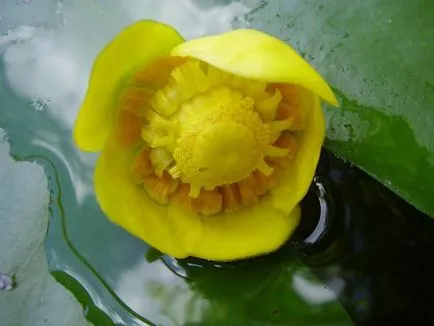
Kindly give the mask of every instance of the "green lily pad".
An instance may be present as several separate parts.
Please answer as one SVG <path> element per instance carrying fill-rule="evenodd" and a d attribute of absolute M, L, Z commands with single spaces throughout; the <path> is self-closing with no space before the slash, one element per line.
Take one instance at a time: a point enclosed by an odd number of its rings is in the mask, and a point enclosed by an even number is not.
<path fill-rule="evenodd" d="M 69 292 L 50 275 L 44 245 L 44 241 L 49 219 L 48 209 L 49 195 L 47 180 L 43 168 L 36 163 L 26 162 L 15 162 L 9 155 L 9 145 L 4 139 L 4 133 L 0 143 L 0 209 L 1 213 L 0 226 L 0 297 L 0 325 L 51 325 L 56 326 L 83 325 L 90 325 L 86 320 L 81 306 Z M 4 132 L 0 128 L 0 135 Z"/>
<path fill-rule="evenodd" d="M 434 73 L 433 55 L 434 47 L 434 6 L 431 0 L 368 0 L 364 1 L 334 0 L 325 1 L 319 0 L 275 0 L 271 1 L 243 1 L 255 9 L 248 16 L 250 27 L 261 29 L 282 39 L 292 45 L 321 72 L 335 89 L 341 104 L 341 109 L 327 108 L 328 131 L 326 144 L 333 152 L 357 165 L 418 208 L 434 217 L 434 202 L 431 197 L 434 192 Z"/>

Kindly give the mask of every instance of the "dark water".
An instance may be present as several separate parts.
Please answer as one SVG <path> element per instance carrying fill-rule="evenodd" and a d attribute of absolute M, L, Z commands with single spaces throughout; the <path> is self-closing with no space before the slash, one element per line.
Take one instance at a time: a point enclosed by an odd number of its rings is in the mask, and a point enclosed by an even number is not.
<path fill-rule="evenodd" d="M 327 279 L 327 268 L 331 266 L 339 266 L 339 276 L 343 278 L 347 286 L 340 296 L 340 300 L 353 319 L 359 325 L 383 325 L 401 322 L 411 324 L 429 324 L 434 321 L 434 313 L 432 306 L 434 299 L 434 266 L 433 262 L 434 238 L 434 221 L 402 200 L 396 195 L 358 169 L 336 158 L 328 152 L 324 152 L 317 172 L 316 183 L 324 186 L 328 213 L 328 225 L 322 237 L 311 245 L 302 240 L 312 227 L 307 220 L 300 226 L 296 244 L 304 262 L 322 279 Z M 304 213 L 318 215 L 318 204 L 316 209 L 312 208 L 320 193 L 317 186 L 313 186 L 309 195 L 303 202 Z"/>

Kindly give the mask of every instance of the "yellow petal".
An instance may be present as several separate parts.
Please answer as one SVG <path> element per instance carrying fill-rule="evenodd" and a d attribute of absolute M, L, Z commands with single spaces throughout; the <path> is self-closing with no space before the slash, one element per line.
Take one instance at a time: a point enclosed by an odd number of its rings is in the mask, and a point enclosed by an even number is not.
<path fill-rule="evenodd" d="M 113 41 L 106 46 L 96 59 L 91 73 L 88 90 L 84 101 L 80 109 L 74 130 L 74 139 L 77 146 L 81 149 L 87 151 L 98 151 L 102 149 L 105 141 L 113 127 L 116 112 L 115 108 L 117 92 L 120 84 L 129 73 L 168 52 L 175 46 L 183 42 L 182 37 L 172 27 L 152 21 L 139 21 L 120 32 Z"/>
<path fill-rule="evenodd" d="M 130 173 L 133 160 L 136 153 L 131 150 L 127 150 L 118 143 L 115 136 L 111 135 L 107 140 L 105 147 L 97 163 L 94 176 L 95 192 L 100 206 L 109 219 L 143 240 L 152 246 L 163 252 L 178 258 L 187 257 L 196 243 L 201 234 L 202 227 L 200 219 L 197 215 L 188 213 L 173 205 L 160 205 L 149 197 L 143 186 L 136 184 Z"/>
<path fill-rule="evenodd" d="M 270 82 L 298 84 L 310 90 L 331 104 L 337 106 L 338 102 L 331 89 L 320 75 L 299 55 L 289 46 L 275 38 L 256 30 L 241 29 L 219 35 L 201 38 L 189 41 L 179 45 L 172 50 L 172 55 L 192 57 L 205 62 L 223 70 L 247 78 Z"/>
<path fill-rule="evenodd" d="M 298 224 L 300 216 L 300 209 L 298 206 L 288 215 L 277 209 L 273 208 L 271 198 L 265 198 L 259 203 L 249 208 L 234 213 L 230 213 L 201 217 L 203 225 L 202 234 L 191 254 L 193 256 L 201 258 L 219 261 L 228 261 L 256 256 L 271 252 L 279 248 L 291 235 Z"/>
<path fill-rule="evenodd" d="M 323 112 L 320 106 L 320 99 L 309 91 L 303 90 L 300 86 L 300 94 L 303 106 L 306 110 L 306 117 L 307 121 L 305 130 L 297 135 L 297 149 L 293 162 L 284 170 L 279 183 L 271 192 L 273 199 L 273 206 L 280 209 L 285 212 L 288 213 L 300 202 L 307 192 L 314 176 L 325 134 L 325 125 Z"/>

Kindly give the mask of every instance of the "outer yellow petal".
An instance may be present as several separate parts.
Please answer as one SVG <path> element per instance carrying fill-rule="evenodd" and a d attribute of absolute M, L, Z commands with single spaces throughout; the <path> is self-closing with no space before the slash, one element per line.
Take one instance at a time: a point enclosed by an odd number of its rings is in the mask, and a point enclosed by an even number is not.
<path fill-rule="evenodd" d="M 97 163 L 94 176 L 94 182 L 97 199 L 102 209 L 109 219 L 163 252 L 178 258 L 187 257 L 200 236 L 202 227 L 199 217 L 193 214 L 189 214 L 173 205 L 163 206 L 158 204 L 149 197 L 143 187 L 134 183 L 130 175 L 129 171 L 134 151 L 126 150 L 119 145 L 115 137 L 110 136 L 107 140 L 104 150 Z"/>
<path fill-rule="evenodd" d="M 271 252 L 279 248 L 291 235 L 298 224 L 300 217 L 300 209 L 297 205 L 289 215 L 288 215 L 279 210 L 274 208 L 270 198 L 266 198 L 257 205 L 247 209 L 234 213 L 202 217 L 203 227 L 202 235 L 196 244 L 192 252 L 192 256 L 213 260 L 222 261 L 229 261 L 239 259 L 247 258 Z"/>
<path fill-rule="evenodd" d="M 123 30 L 116 37 L 98 56 L 93 67 L 86 96 L 79 113 L 74 130 L 74 140 L 79 148 L 86 151 L 100 151 L 113 127 L 117 92 L 119 84 L 123 82 L 128 73 L 139 66 L 143 66 L 182 42 L 182 37 L 172 27 L 152 21 L 140 21 Z"/>
<path fill-rule="evenodd" d="M 288 45 L 273 37 L 258 31 L 241 29 L 216 36 L 205 37 L 183 43 L 173 49 L 172 55 L 192 57 L 208 63 L 216 67 L 231 73 L 248 78 L 272 82 L 298 84 L 310 90 L 331 104 L 338 105 L 338 101 L 325 81 L 311 66 Z"/>
<path fill-rule="evenodd" d="M 288 213 L 301 201 L 306 194 L 312 181 L 320 155 L 321 149 L 325 135 L 325 124 L 323 112 L 320 106 L 320 99 L 309 91 L 300 88 L 301 97 L 303 101 L 304 108 L 308 110 L 307 114 L 306 129 L 297 136 L 297 151 L 294 159 L 291 165 L 285 171 L 277 187 L 271 190 L 273 198 L 273 206 L 280 209 L 285 212 Z"/>

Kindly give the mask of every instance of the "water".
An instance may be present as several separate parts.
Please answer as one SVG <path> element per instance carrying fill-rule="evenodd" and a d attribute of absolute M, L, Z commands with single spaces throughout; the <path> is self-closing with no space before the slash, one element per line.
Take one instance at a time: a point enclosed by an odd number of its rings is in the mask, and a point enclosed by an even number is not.
<path fill-rule="evenodd" d="M 78 1 L 57 5 L 52 8 L 56 18 L 50 29 L 39 23 L 26 27 L 13 26 L 11 20 L 0 20 L 10 31 L 0 41 L 0 127 L 6 128 L 14 156 L 38 161 L 44 166 L 49 178 L 51 194 L 50 212 L 52 217 L 46 240 L 46 249 L 53 276 L 73 292 L 83 305 L 87 318 L 97 325 L 289 325 L 349 325 L 344 309 L 358 325 L 381 325 L 394 321 L 429 322 L 434 316 L 431 310 L 434 268 L 432 262 L 434 223 L 430 218 L 419 212 L 361 171 L 324 150 L 313 184 L 303 203 L 303 219 L 291 241 L 271 255 L 233 263 L 214 263 L 196 259 L 175 260 L 158 252 L 109 222 L 100 211 L 92 191 L 92 173 L 96 155 L 77 152 L 71 141 L 71 126 L 85 88 L 87 76 L 93 57 L 101 46 L 121 27 L 137 18 L 138 4 L 127 10 L 112 0 L 102 7 L 99 2 Z M 195 25 L 174 16 L 175 1 L 164 1 L 163 5 L 147 15 L 174 23 L 190 37 L 229 29 L 232 18 L 243 13 L 244 8 L 237 6 L 227 7 L 221 16 L 214 0 L 200 7 L 186 0 L 176 8 L 195 21 Z M 82 38 L 83 32 L 95 31 L 89 36 L 94 42 Z M 34 20 L 38 22 L 45 16 L 35 11 Z M 149 8 L 148 2 L 139 8 Z"/>

